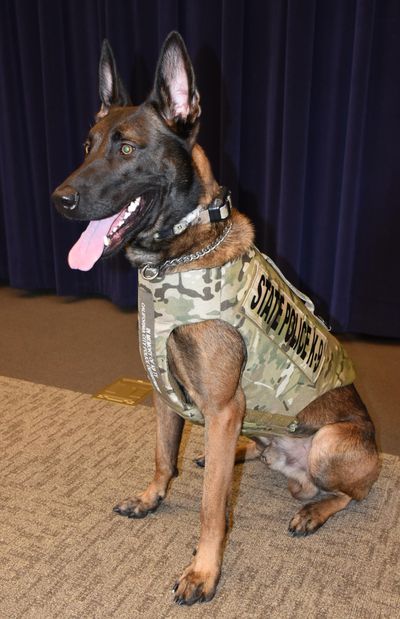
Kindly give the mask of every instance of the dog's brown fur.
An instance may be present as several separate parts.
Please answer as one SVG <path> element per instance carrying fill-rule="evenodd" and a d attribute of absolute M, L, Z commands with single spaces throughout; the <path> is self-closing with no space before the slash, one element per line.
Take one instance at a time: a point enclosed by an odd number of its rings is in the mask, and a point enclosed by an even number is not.
<path fill-rule="evenodd" d="M 210 268 L 218 266 L 232 260 L 246 252 L 254 238 L 253 226 L 248 218 L 233 208 L 231 217 L 232 227 L 227 240 L 218 247 L 216 251 L 211 253 L 196 261 L 196 268 Z M 168 259 L 178 256 L 196 252 L 216 240 L 221 234 L 226 226 L 224 222 L 191 227 L 183 234 L 175 238 L 168 249 Z M 192 152 L 194 166 L 198 172 L 204 191 L 201 197 L 200 203 L 205 205 L 210 203 L 218 193 L 219 185 L 215 180 L 208 160 L 203 150 L 197 143 Z M 175 267 L 176 271 L 188 270 L 186 265 Z"/>
<path fill-rule="evenodd" d="M 365 498 L 378 475 L 379 465 L 372 422 L 354 387 L 342 387 L 323 395 L 309 405 L 298 415 L 299 427 L 296 436 L 257 438 L 251 446 L 236 452 L 236 446 L 245 412 L 245 397 L 240 383 L 241 371 L 246 355 L 242 338 L 234 328 L 220 320 L 209 320 L 180 327 L 171 334 L 168 343 L 168 362 L 173 375 L 203 414 L 205 422 L 205 458 L 198 463 L 205 464 L 200 537 L 196 554 L 177 582 L 175 588 L 175 601 L 188 604 L 212 599 L 220 576 L 226 529 L 228 503 L 235 460 L 257 457 L 287 476 L 289 489 L 293 496 L 301 500 L 309 500 L 291 520 L 288 530 L 294 535 L 306 535 L 315 531 L 333 514 L 346 507 L 352 499 L 359 500 Z M 196 202 L 207 206 L 217 194 L 219 189 L 204 151 L 194 142 L 197 131 L 198 97 L 190 70 L 191 65 L 182 42 L 176 34 L 168 39 L 162 54 L 171 53 L 170 45 L 181 54 L 180 63 L 186 65 L 189 88 L 187 111 L 176 122 L 170 99 L 161 93 L 151 109 L 126 107 L 122 95 L 110 102 L 104 94 L 99 121 L 92 130 L 93 143 L 98 145 L 86 162 L 55 193 L 55 199 L 65 191 L 65 185 L 77 187 L 82 174 L 86 174 L 92 161 L 103 157 L 108 147 L 107 136 L 117 129 L 136 142 L 145 144 L 148 139 L 148 122 L 153 136 L 163 121 L 171 130 L 170 143 L 174 145 L 172 132 L 176 132 L 189 118 L 192 129 L 184 128 L 191 162 L 184 157 L 182 164 L 189 165 L 199 188 Z M 156 468 L 153 480 L 144 492 L 119 503 L 115 509 L 121 515 L 140 518 L 155 510 L 166 495 L 171 480 L 177 473 L 177 457 L 184 421 L 155 394 L 154 401 L 157 414 Z M 182 234 L 156 248 L 131 240 L 128 254 L 135 265 L 139 266 L 151 259 L 160 261 L 195 252 L 217 239 L 225 228 L 225 222 L 191 226 Z M 217 248 L 196 262 L 196 268 L 215 267 L 234 259 L 244 253 L 253 241 L 253 227 L 245 216 L 234 210 L 230 219 L 232 227 L 225 239 Z M 146 231 L 140 231 L 140 242 L 147 242 Z M 80 206 L 82 219 L 84 209 L 82 192 Z M 163 70 L 163 54 L 157 71 Z M 168 75 L 163 75 L 163 89 Z M 182 270 L 189 267 L 182 265 L 175 270 Z"/>

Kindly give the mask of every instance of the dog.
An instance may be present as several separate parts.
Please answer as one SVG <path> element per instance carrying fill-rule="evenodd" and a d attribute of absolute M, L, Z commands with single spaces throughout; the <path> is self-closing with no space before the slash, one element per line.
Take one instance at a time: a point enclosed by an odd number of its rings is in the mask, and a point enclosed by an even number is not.
<path fill-rule="evenodd" d="M 200 538 L 193 558 L 173 588 L 175 602 L 188 605 L 213 599 L 219 581 L 227 526 L 227 512 L 235 461 L 258 457 L 287 476 L 290 493 L 305 503 L 289 523 L 289 531 L 294 537 L 314 533 L 330 516 L 367 496 L 380 470 L 373 423 L 353 384 L 351 364 L 340 345 L 315 318 L 309 300 L 303 297 L 281 276 L 276 266 L 253 246 L 253 227 L 247 217 L 232 208 L 230 194 L 215 181 L 207 156 L 196 141 L 201 110 L 192 63 L 180 34 L 173 32 L 165 40 L 157 66 L 153 90 L 143 104 L 134 107 L 121 80 L 108 41 L 103 42 L 99 69 L 101 106 L 84 146 L 84 163 L 53 192 L 52 199 L 60 214 L 71 219 L 91 222 L 69 254 L 70 267 L 88 271 L 97 261 L 125 249 L 129 261 L 140 271 L 139 321 L 142 356 L 154 387 L 157 435 L 154 478 L 144 492 L 120 502 L 113 510 L 124 517 L 141 518 L 157 509 L 177 471 L 177 457 L 185 418 L 205 424 L 205 455 L 197 461 L 204 469 Z M 237 451 L 239 434 L 245 433 L 254 440 Z M 249 291 L 235 292 L 231 286 L 249 279 Z M 257 346 L 269 346 L 274 339 L 275 351 L 264 348 L 260 362 Z M 261 373 L 271 368 L 274 378 L 267 384 Z M 211 305 L 223 290 L 225 297 L 218 307 Z M 248 404 L 259 397 L 251 412 Z M 294 375 L 298 376 L 296 386 L 290 386 Z M 167 319 L 159 314 L 167 308 Z M 327 358 L 331 369 L 324 369 Z"/>

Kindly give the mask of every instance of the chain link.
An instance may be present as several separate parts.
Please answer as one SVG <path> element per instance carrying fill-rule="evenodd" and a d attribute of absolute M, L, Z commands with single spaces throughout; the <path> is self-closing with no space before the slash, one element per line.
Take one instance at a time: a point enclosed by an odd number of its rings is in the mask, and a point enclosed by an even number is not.
<path fill-rule="evenodd" d="M 204 248 L 192 254 L 184 255 L 177 258 L 167 260 L 160 265 L 156 265 L 149 263 L 144 265 L 141 272 L 143 277 L 148 280 L 153 280 L 163 271 L 169 268 L 193 262 L 207 255 L 217 248 L 226 238 L 232 227 L 232 222 L 229 222 L 221 236 L 217 238 L 217 240 Z"/>

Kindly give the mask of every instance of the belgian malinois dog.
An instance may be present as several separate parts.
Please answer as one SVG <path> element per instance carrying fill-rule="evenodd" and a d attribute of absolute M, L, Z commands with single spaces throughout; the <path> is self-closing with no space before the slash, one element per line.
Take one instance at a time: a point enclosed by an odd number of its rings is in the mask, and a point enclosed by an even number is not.
<path fill-rule="evenodd" d="M 154 478 L 145 491 L 118 504 L 113 510 L 126 517 L 141 518 L 154 511 L 165 497 L 172 478 L 177 475 L 177 457 L 185 417 L 205 424 L 205 456 L 197 462 L 205 466 L 200 538 L 194 556 L 174 586 L 175 602 L 187 605 L 212 599 L 220 577 L 227 522 L 227 510 L 235 461 L 257 456 L 287 476 L 290 493 L 305 503 L 288 524 L 293 537 L 314 533 L 328 518 L 355 500 L 364 500 L 378 475 L 379 465 L 373 424 L 352 382 L 350 363 L 338 342 L 319 325 L 291 287 L 286 287 L 266 257 L 260 257 L 253 245 L 253 227 L 247 218 L 231 206 L 229 193 L 215 181 L 207 156 L 196 142 L 201 108 L 192 65 L 180 34 L 173 32 L 167 37 L 159 59 L 152 93 L 142 105 L 133 106 L 116 70 L 113 54 L 106 40 L 103 45 L 99 69 L 101 106 L 86 141 L 84 163 L 55 190 L 52 199 L 58 211 L 67 218 L 91 222 L 69 254 L 70 267 L 88 271 L 99 258 L 106 258 L 125 248 L 129 261 L 140 270 L 142 295 L 139 302 L 142 354 L 155 389 L 154 398 L 157 421 L 156 465 Z M 242 431 L 255 440 L 237 452 L 237 440 Z M 225 297 L 217 308 L 209 306 L 223 290 Z M 245 280 L 250 280 L 248 292 L 234 289 Z M 248 412 L 255 393 L 260 401 Z M 262 372 L 272 370 L 271 380 Z M 167 336 L 161 332 L 168 322 Z M 258 346 L 263 349 L 260 362 Z"/>

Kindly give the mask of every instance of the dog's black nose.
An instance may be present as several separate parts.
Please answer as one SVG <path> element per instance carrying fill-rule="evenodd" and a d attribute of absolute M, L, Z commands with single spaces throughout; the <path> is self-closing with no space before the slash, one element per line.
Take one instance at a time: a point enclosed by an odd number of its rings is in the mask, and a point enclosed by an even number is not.
<path fill-rule="evenodd" d="M 60 209 L 71 210 L 75 209 L 79 202 L 79 193 L 73 188 L 69 186 L 65 186 L 58 189 L 52 194 L 52 199 L 56 207 Z"/>

